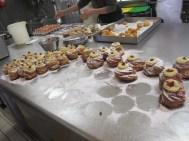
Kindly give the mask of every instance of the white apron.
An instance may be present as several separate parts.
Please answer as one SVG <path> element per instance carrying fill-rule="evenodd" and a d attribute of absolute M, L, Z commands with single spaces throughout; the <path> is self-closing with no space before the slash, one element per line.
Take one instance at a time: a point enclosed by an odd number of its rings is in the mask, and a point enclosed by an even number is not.
<path fill-rule="evenodd" d="M 157 16 L 162 18 L 164 21 L 165 22 L 180 23 L 181 21 L 181 16 L 182 6 L 183 0 L 157 0 L 157 5 L 156 9 L 157 13 Z"/>

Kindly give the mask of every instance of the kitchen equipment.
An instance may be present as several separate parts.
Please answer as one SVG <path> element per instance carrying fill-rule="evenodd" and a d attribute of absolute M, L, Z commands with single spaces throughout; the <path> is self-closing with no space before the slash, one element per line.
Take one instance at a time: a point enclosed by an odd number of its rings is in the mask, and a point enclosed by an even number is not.
<path fill-rule="evenodd" d="M 128 44 L 137 44 L 143 40 L 155 29 L 161 24 L 161 19 L 157 17 L 129 17 L 131 18 L 127 17 L 117 22 L 117 24 L 119 24 L 123 22 L 124 21 L 131 23 L 136 23 L 134 22 L 148 20 L 153 21 L 153 25 L 148 28 L 138 36 L 136 37 L 128 37 L 112 36 L 102 36 L 101 34 L 97 34 L 94 36 L 94 40 L 98 42 L 110 42 L 108 43 L 117 42 Z"/>
<path fill-rule="evenodd" d="M 70 44 L 75 45 L 79 45 L 87 43 L 88 39 L 88 37 L 86 36 L 79 36 L 75 37 L 68 37 L 63 39 L 63 43 L 66 45 Z"/>
<path fill-rule="evenodd" d="M 39 43 L 45 51 L 54 51 L 59 49 L 59 37 L 47 37 L 43 39 L 42 39 Z"/>
<path fill-rule="evenodd" d="M 9 54 L 7 46 L 3 38 L 4 34 L 0 35 L 0 60 L 9 56 Z"/>
<path fill-rule="evenodd" d="M 28 43 L 30 40 L 29 35 L 26 28 L 26 22 L 24 21 L 20 22 L 19 22 L 8 25 L 7 30 L 8 28 L 8 31 L 12 36 L 14 40 L 17 45 Z"/>

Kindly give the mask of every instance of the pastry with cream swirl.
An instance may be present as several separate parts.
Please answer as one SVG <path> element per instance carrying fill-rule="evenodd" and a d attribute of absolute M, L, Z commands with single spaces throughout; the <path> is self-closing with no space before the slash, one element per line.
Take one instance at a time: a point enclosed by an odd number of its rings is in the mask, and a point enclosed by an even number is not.
<path fill-rule="evenodd" d="M 152 57 L 148 59 L 145 61 L 144 69 L 143 71 L 146 76 L 153 77 L 159 76 L 159 74 L 163 71 L 164 67 L 164 64 L 162 60 L 158 58 Z"/>
<path fill-rule="evenodd" d="M 103 67 L 104 62 L 103 58 L 101 54 L 97 52 L 91 52 L 88 58 L 87 59 L 87 64 L 88 68 L 92 69 L 96 69 L 101 67 L 102 65 Z"/>
<path fill-rule="evenodd" d="M 113 68 L 118 66 L 118 64 L 122 59 L 121 55 L 116 51 L 111 51 L 108 56 L 106 60 L 107 63 L 109 67 Z"/>
<path fill-rule="evenodd" d="M 37 75 L 36 69 L 35 65 L 27 65 L 29 66 L 25 66 L 24 69 L 24 77 L 26 80 L 30 80 L 36 77 Z"/>
<path fill-rule="evenodd" d="M 129 55 L 127 58 L 127 62 L 131 63 L 132 64 L 134 69 L 137 71 L 142 71 L 144 67 L 145 61 L 144 61 L 141 59 L 134 55 Z"/>
<path fill-rule="evenodd" d="M 180 82 L 182 82 L 182 75 L 179 73 L 178 73 L 177 69 L 173 68 L 167 68 L 165 69 L 160 73 L 159 78 L 159 85 L 161 90 L 163 86 L 163 84 L 167 79 L 171 79 L 176 80 Z"/>
<path fill-rule="evenodd" d="M 181 56 L 183 57 L 179 57 L 176 59 L 176 63 L 174 64 L 174 68 L 176 68 L 181 75 L 182 75 L 183 79 L 189 79 L 189 58 L 187 57 Z"/>
<path fill-rule="evenodd" d="M 113 44 L 112 42 L 110 49 L 114 51 L 116 51 L 122 56 L 124 53 L 124 49 L 122 45 L 118 42 L 114 42 Z"/>
<path fill-rule="evenodd" d="M 90 54 L 93 50 L 90 48 L 85 48 L 81 55 L 81 57 L 84 63 L 85 61 L 86 63 L 88 56 L 89 58 Z"/>
<path fill-rule="evenodd" d="M 111 50 L 107 47 L 101 47 L 99 50 L 99 51 L 102 55 L 105 62 L 107 58 L 110 51 Z"/>
<path fill-rule="evenodd" d="M 136 80 L 138 79 L 136 78 L 138 78 L 135 70 L 133 69 L 131 64 L 123 62 L 119 62 L 119 63 L 115 71 L 115 74 L 116 78 L 117 78 L 122 81 L 128 82 L 132 82 Z"/>
<path fill-rule="evenodd" d="M 77 59 L 78 57 L 78 50 L 77 52 L 76 48 L 72 47 L 70 47 L 67 51 L 66 53 L 67 57 L 71 60 Z"/>
<path fill-rule="evenodd" d="M 183 83 L 180 82 L 176 80 L 172 79 L 170 79 L 166 80 L 163 84 L 163 88 L 162 93 L 160 96 L 159 100 L 160 104 L 161 104 L 170 109 L 177 108 L 178 108 L 184 105 L 184 103 L 186 99 L 185 92 L 184 88 Z"/>

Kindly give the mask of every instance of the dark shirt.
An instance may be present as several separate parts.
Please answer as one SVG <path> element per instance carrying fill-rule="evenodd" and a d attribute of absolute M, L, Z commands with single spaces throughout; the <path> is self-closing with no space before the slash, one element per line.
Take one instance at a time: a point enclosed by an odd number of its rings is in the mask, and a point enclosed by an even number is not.
<path fill-rule="evenodd" d="M 117 5 L 117 1 L 115 0 L 81 0 L 78 2 L 78 6 L 80 10 L 81 9 L 86 6 L 89 2 L 91 2 L 93 7 L 96 8 L 101 8 L 105 6 L 116 6 Z"/>
<path fill-rule="evenodd" d="M 110 13 L 106 14 L 103 14 L 99 15 L 98 20 L 100 21 L 98 22 L 105 23 L 109 23 L 114 22 L 122 18 L 123 18 L 123 17 L 120 7 L 118 5 L 116 0 L 81 0 L 78 2 L 78 6 L 80 10 L 81 9 L 87 5 L 90 3 L 88 2 L 91 2 L 93 7 L 93 8 L 97 8 L 108 7 L 110 8 Z"/>

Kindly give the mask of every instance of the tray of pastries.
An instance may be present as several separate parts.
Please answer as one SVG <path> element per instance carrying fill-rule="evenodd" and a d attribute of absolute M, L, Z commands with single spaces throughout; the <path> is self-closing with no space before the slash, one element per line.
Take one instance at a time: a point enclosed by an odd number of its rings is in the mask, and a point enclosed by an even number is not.
<path fill-rule="evenodd" d="M 104 29 L 100 32 L 94 36 L 94 40 L 100 42 L 118 42 L 123 43 L 136 44 L 143 40 L 146 36 L 150 34 L 161 22 L 161 19 L 156 17 L 132 17 L 130 18 L 125 18 L 108 27 Z"/>
<path fill-rule="evenodd" d="M 87 37 L 92 35 L 100 30 L 100 26 L 99 28 L 100 25 L 96 24 L 98 25 L 91 25 L 75 24 L 71 24 L 69 25 L 65 25 L 65 29 L 64 27 L 62 30 L 55 32 L 55 34 L 60 35 L 61 35 L 65 38 L 73 38 L 78 37 L 82 35 L 83 36 L 87 36 Z"/>
<path fill-rule="evenodd" d="M 38 35 L 46 35 L 58 30 L 62 28 L 63 28 L 63 26 L 59 24 L 48 24 L 50 25 L 45 25 L 34 30 L 33 35 L 37 36 Z"/>

